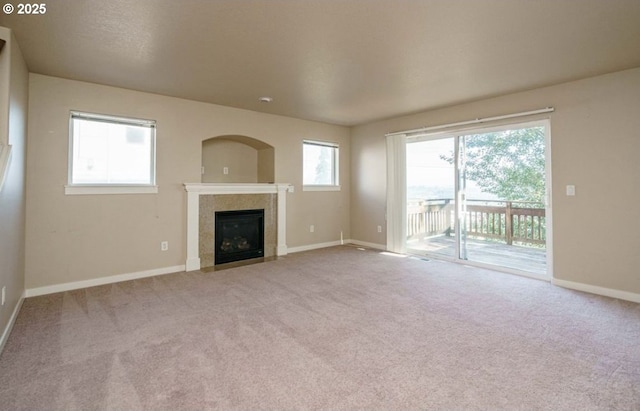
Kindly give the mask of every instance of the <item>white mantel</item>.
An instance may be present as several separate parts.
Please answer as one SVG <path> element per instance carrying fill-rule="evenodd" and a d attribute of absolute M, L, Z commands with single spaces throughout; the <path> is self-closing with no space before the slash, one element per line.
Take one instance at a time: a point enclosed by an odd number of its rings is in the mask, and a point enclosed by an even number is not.
<path fill-rule="evenodd" d="M 286 192 L 293 192 L 293 185 L 284 183 L 268 184 L 270 183 L 185 183 L 184 185 L 187 192 L 187 249 L 186 270 L 191 271 L 200 269 L 199 243 L 199 217 L 200 213 L 199 200 L 200 195 L 250 194 L 277 194 L 277 241 L 276 256 L 287 255 L 286 234 Z"/>

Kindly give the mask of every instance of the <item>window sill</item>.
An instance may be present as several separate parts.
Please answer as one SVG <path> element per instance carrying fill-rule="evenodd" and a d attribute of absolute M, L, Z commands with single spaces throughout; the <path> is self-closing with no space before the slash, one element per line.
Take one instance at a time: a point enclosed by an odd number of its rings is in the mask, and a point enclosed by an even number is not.
<path fill-rule="evenodd" d="M 116 186 L 99 186 L 69 185 L 65 185 L 65 195 L 98 195 L 121 194 L 154 194 L 158 193 L 158 185 L 150 186 L 138 186 L 132 185 Z"/>
<path fill-rule="evenodd" d="M 341 186 L 337 185 L 304 185 L 303 187 L 303 191 L 341 191 Z"/>

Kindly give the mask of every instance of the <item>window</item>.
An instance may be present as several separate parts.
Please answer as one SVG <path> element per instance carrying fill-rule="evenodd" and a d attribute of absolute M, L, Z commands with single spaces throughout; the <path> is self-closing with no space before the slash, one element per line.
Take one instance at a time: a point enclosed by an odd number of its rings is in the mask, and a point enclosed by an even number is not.
<path fill-rule="evenodd" d="M 65 190 L 66 194 L 107 194 L 130 193 L 154 193 L 158 191 L 155 185 L 155 121 L 117 117 L 77 112 L 71 112 L 70 129 L 69 178 Z"/>
<path fill-rule="evenodd" d="M 0 193 L 3 187 L 8 170 L 9 163 L 11 150 L 12 146 L 10 145 L 5 145 L 0 141 Z"/>
<path fill-rule="evenodd" d="M 303 190 L 311 191 L 312 190 L 339 190 L 338 173 L 338 145 L 334 143 L 304 140 L 303 143 Z"/>

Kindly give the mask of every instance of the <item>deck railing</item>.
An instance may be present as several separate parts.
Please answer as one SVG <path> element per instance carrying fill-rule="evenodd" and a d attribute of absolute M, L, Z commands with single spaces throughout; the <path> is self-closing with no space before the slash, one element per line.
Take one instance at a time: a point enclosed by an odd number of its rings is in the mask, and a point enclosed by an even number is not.
<path fill-rule="evenodd" d="M 510 246 L 513 242 L 528 244 L 546 244 L 546 230 L 545 209 L 541 203 L 508 201 L 501 201 L 467 200 L 466 204 L 461 211 L 460 222 L 467 236 L 503 241 Z M 427 237 L 439 235 L 451 236 L 455 231 L 455 203 L 453 199 L 428 199 L 408 203 L 407 234 L 408 238 Z"/>

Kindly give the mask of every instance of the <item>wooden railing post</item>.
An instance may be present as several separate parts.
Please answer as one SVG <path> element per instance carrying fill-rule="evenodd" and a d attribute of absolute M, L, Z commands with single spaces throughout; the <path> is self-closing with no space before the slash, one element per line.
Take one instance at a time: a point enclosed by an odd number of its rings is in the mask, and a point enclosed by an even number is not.
<path fill-rule="evenodd" d="M 506 245 L 512 245 L 513 239 L 513 235 L 512 212 L 512 202 L 508 201 L 507 200 L 505 210 L 505 223 Z"/>

